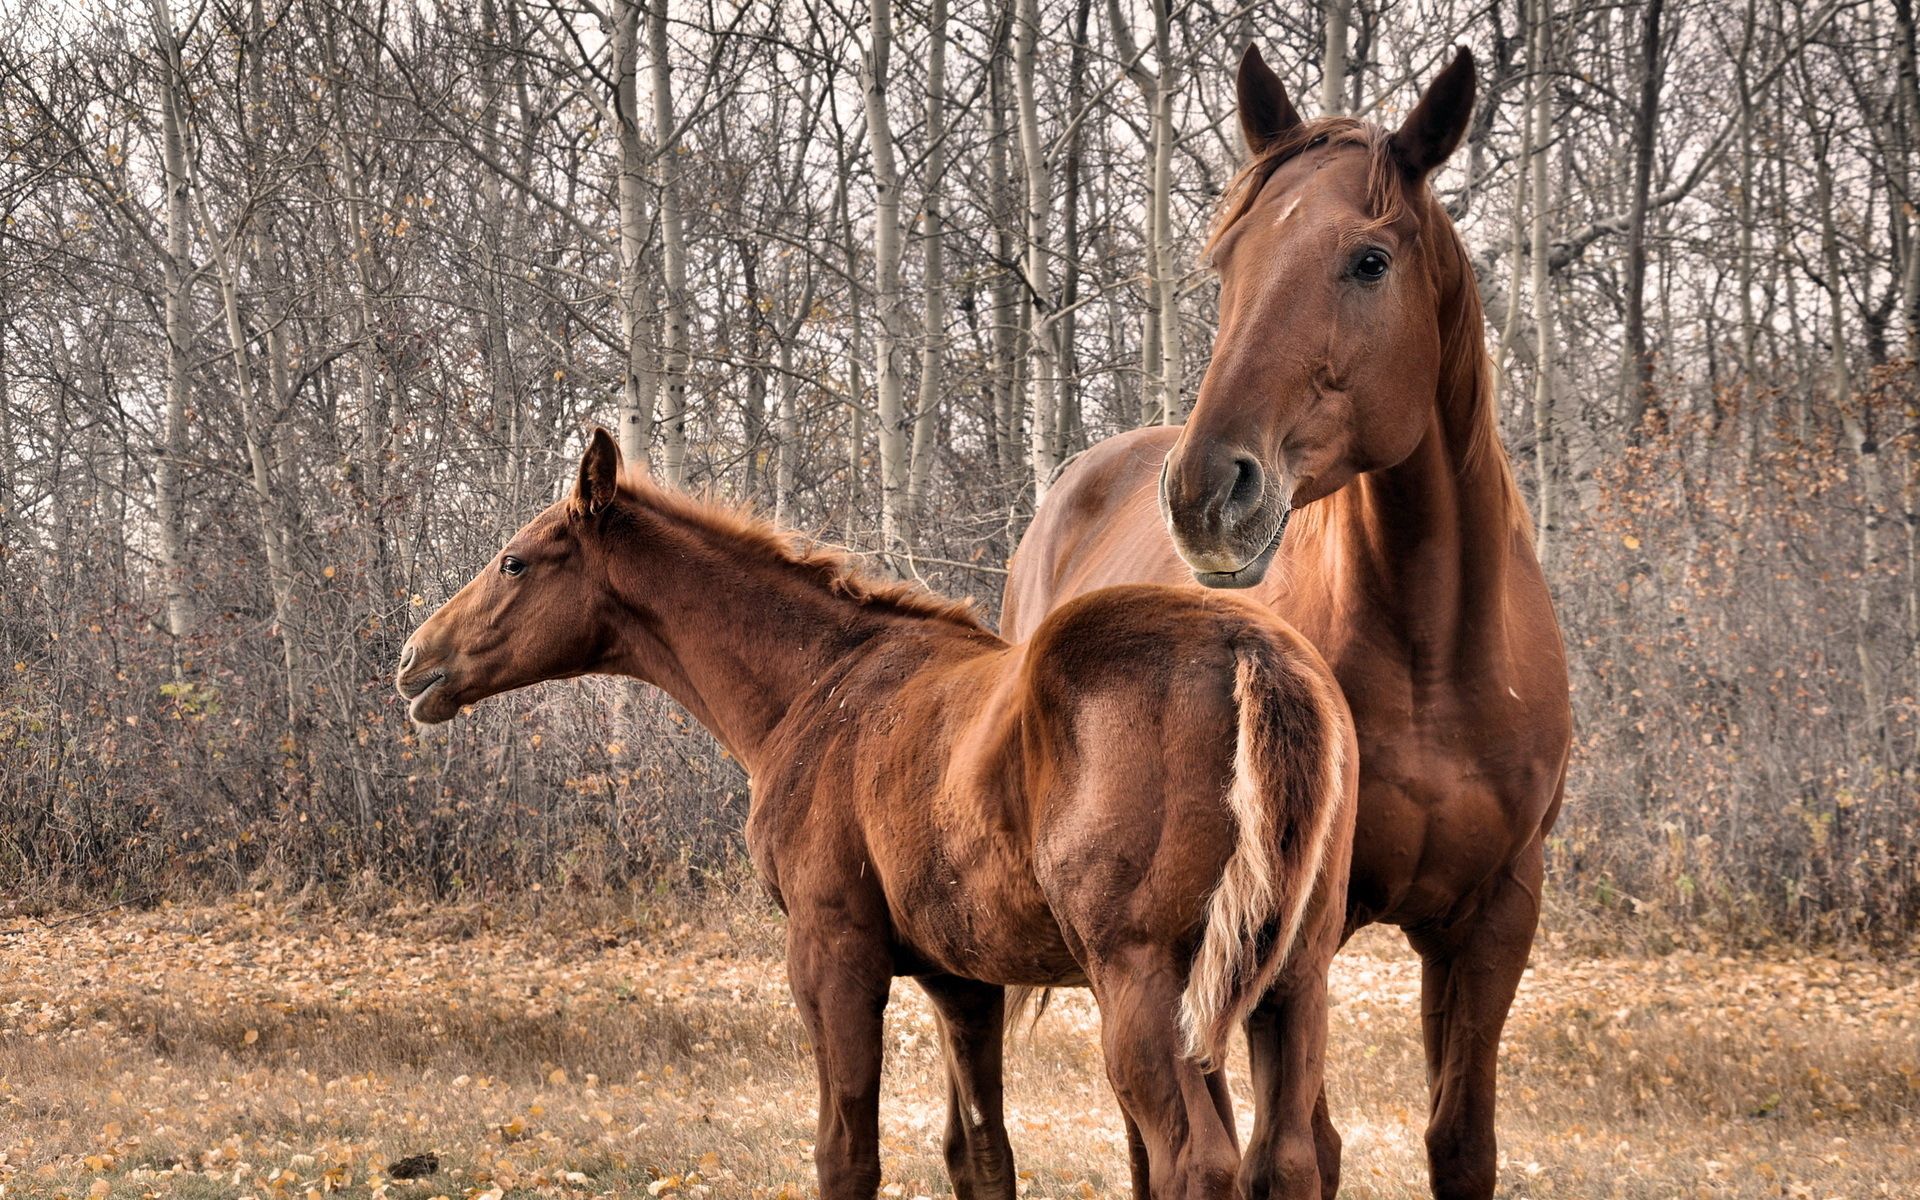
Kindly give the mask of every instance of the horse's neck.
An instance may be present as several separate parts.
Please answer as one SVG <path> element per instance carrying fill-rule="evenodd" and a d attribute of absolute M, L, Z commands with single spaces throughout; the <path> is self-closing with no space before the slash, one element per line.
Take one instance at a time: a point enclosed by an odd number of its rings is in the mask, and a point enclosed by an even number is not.
<path fill-rule="evenodd" d="M 885 615 L 865 613 L 857 603 L 836 595 L 797 568 L 748 555 L 732 559 L 717 554 L 713 571 L 694 569 L 687 561 L 628 562 L 614 572 L 614 587 L 635 617 L 623 645 L 616 650 L 612 670 L 647 680 L 673 695 L 751 771 L 756 767 L 763 746 L 790 706 L 855 648 L 885 633 Z"/>
<path fill-rule="evenodd" d="M 1400 464 L 1362 476 L 1330 500 L 1337 501 L 1323 528 L 1322 554 L 1338 556 L 1325 576 L 1342 595 L 1335 606 L 1349 612 L 1358 605 L 1378 612 L 1386 626 L 1399 632 L 1414 659 L 1438 669 L 1456 669 L 1464 659 L 1487 651 L 1500 627 L 1517 531 L 1509 481 L 1497 445 L 1474 454 L 1472 432 L 1435 410 L 1428 433 L 1411 456 Z"/>

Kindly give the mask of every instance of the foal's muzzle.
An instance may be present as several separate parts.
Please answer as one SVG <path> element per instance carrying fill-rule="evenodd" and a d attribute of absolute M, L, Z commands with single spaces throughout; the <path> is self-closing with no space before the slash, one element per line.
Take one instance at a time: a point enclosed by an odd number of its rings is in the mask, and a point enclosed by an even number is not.
<path fill-rule="evenodd" d="M 449 719 L 458 711 L 458 705 L 442 703 L 447 692 L 448 672 L 444 667 L 420 661 L 420 648 L 411 639 L 402 649 L 395 677 L 396 690 L 409 702 L 409 716 L 418 723 L 435 723 Z"/>

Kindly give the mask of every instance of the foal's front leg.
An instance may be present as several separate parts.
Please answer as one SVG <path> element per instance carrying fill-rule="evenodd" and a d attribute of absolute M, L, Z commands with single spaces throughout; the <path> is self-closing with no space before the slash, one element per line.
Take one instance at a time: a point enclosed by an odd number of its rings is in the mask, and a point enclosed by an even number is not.
<path fill-rule="evenodd" d="M 880 1182 L 878 1111 L 882 1056 L 882 1021 L 891 983 L 891 959 L 885 942 L 840 910 L 821 920 L 807 920 L 796 912 L 789 923 L 788 971 L 795 1000 L 814 1050 L 818 1080 L 818 1122 L 814 1156 L 822 1200 L 873 1200 Z"/>
<path fill-rule="evenodd" d="M 1013 1200 L 1016 1188 L 1011 1148 L 1004 1121 L 1003 1063 L 1005 988 L 943 974 L 917 980 L 928 996 L 938 1017 L 949 1087 L 949 1112 L 944 1144 L 946 1162 L 957 1200 Z"/>

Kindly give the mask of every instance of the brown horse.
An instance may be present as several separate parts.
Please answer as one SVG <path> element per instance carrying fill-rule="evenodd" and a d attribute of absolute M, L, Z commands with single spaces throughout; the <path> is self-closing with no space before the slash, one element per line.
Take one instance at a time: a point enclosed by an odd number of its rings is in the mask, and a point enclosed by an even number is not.
<path fill-rule="evenodd" d="M 1341 117 L 1302 121 L 1272 70 L 1249 48 L 1238 73 L 1238 114 L 1251 157 L 1226 202 L 1210 246 L 1220 281 L 1219 330 L 1211 363 L 1186 426 L 1135 431 L 1091 447 L 1059 477 L 1018 550 L 1006 594 L 1003 630 L 1017 639 L 1084 593 L 1127 581 L 1243 588 L 1303 631 L 1331 664 L 1357 720 L 1362 772 L 1347 931 L 1378 920 L 1399 925 L 1421 957 L 1430 1114 L 1426 1139 L 1435 1196 L 1489 1198 L 1497 1182 L 1494 1122 L 1497 1042 L 1528 956 L 1539 909 L 1543 840 L 1559 809 L 1572 728 L 1563 645 L 1496 426 L 1479 296 L 1464 245 L 1427 181 L 1463 138 L 1474 99 L 1473 61 L 1463 49 L 1396 131 Z M 1256 1066 L 1321 1016 L 1278 1002 L 1252 1039 Z M 1316 1128 L 1325 1194 L 1337 1190 L 1339 1142 L 1321 1103 Z"/>
<path fill-rule="evenodd" d="M 819 1124 L 815 1156 L 823 1197 L 870 1199 L 879 1183 L 878 1110 L 883 1014 L 893 976 L 915 976 L 938 1013 L 952 1076 L 946 1153 L 958 1196 L 1013 1196 L 1014 1180 L 1002 1117 L 1000 1056 L 1005 986 L 1091 985 L 1101 1009 L 1104 1059 L 1131 1132 L 1138 1194 L 1170 1199 L 1231 1196 L 1241 1160 L 1218 1062 L 1232 1028 L 1269 990 L 1324 1012 L 1325 971 L 1341 935 L 1356 780 L 1351 719 L 1324 662 L 1291 628 L 1257 604 L 1152 585 L 1108 589 L 1061 607 L 1018 646 L 997 639 L 967 609 L 904 586 L 867 582 L 836 557 L 798 553 L 768 528 L 622 476 L 614 440 L 596 430 L 572 495 L 521 528 L 493 562 L 419 628 L 403 650 L 396 684 L 419 722 L 448 721 L 467 703 L 537 681 L 604 671 L 658 684 L 695 714 L 749 769 L 754 787 L 746 839 L 761 877 L 788 916 L 788 974 L 818 1062 Z M 1286 1050 L 1309 1112 L 1320 1072 L 1324 1027 Z M 1312 1163 L 1311 1129 L 1301 1126 L 1298 1153 Z"/>

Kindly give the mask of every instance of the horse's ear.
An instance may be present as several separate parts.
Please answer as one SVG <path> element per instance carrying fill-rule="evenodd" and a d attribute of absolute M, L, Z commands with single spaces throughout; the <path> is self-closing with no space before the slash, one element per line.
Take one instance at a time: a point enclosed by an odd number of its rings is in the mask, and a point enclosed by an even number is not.
<path fill-rule="evenodd" d="M 622 465 L 622 457 L 617 442 L 604 428 L 596 427 L 579 467 L 575 490 L 571 500 L 573 511 L 580 516 L 594 516 L 609 506 L 616 497 Z"/>
<path fill-rule="evenodd" d="M 1392 148 L 1397 158 L 1412 176 L 1422 180 L 1440 166 L 1457 149 L 1467 132 L 1474 104 L 1476 84 L 1474 60 L 1470 50 L 1462 45 L 1451 63 L 1429 84 L 1416 107 L 1391 137 Z"/>
<path fill-rule="evenodd" d="M 1282 136 L 1300 124 L 1300 118 L 1290 99 L 1280 78 L 1264 61 L 1256 46 L 1250 43 L 1242 57 L 1237 76 L 1237 102 L 1240 125 L 1250 153 L 1257 157 Z"/>

